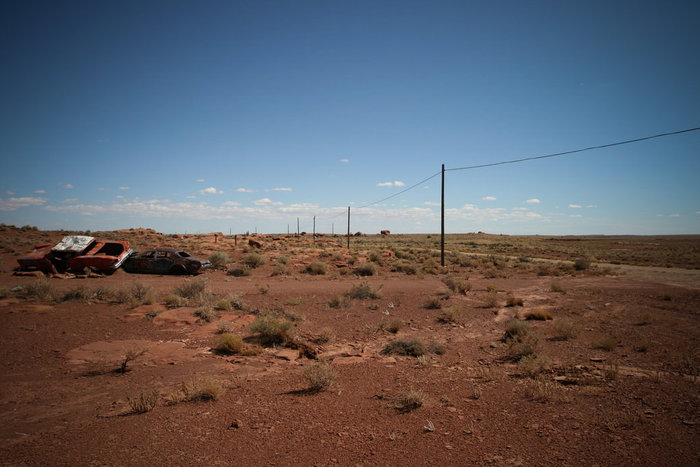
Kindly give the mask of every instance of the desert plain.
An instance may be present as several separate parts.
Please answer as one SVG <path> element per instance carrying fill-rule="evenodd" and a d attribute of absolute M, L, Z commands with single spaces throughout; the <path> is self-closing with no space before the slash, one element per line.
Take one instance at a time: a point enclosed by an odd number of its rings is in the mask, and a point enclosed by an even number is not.
<path fill-rule="evenodd" d="M 331 235 L 165 235 L 146 228 L 90 233 L 96 237 L 129 240 L 136 250 L 168 245 L 211 260 L 217 266 L 197 276 L 164 276 L 126 273 L 70 275 L 15 274 L 16 259 L 38 243 L 55 242 L 71 232 L 0 226 L 0 464 L 4 466 L 173 465 L 277 465 L 676 466 L 700 465 L 700 378 L 700 236 L 607 236 L 565 237 L 474 234 L 446 235 L 445 266 L 441 266 L 440 235 L 352 235 L 349 249 L 346 237 Z"/>

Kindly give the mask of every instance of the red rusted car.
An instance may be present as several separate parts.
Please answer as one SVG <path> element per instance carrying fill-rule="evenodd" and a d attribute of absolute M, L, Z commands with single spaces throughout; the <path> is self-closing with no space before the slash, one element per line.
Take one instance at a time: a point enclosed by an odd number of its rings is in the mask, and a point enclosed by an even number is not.
<path fill-rule="evenodd" d="M 135 253 L 126 260 L 123 266 L 124 270 L 131 273 L 172 274 L 197 274 L 210 267 L 211 263 L 207 259 L 197 258 L 184 251 L 172 248 L 158 248 L 139 253 Z"/>
<path fill-rule="evenodd" d="M 87 236 L 66 236 L 57 244 L 45 244 L 37 245 L 34 251 L 17 259 L 21 270 L 38 270 L 48 274 L 55 273 L 62 273 L 67 271 L 77 273 L 82 272 L 87 269 L 98 272 L 107 273 L 114 272 L 133 252 L 128 242 L 120 241 L 97 240 L 93 237 Z"/>

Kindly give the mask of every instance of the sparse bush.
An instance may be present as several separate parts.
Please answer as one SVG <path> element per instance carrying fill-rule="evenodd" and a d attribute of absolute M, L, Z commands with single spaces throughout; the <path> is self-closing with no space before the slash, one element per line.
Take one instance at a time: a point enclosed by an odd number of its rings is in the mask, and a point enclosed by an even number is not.
<path fill-rule="evenodd" d="M 319 331 L 318 336 L 313 340 L 319 344 L 323 344 L 331 342 L 335 340 L 335 333 L 332 329 L 328 327 L 324 327 Z"/>
<path fill-rule="evenodd" d="M 488 308 L 496 308 L 499 306 L 500 302 L 498 295 L 496 291 L 489 291 L 484 297 L 484 306 Z"/>
<path fill-rule="evenodd" d="M 566 294 L 566 291 L 561 284 L 562 283 L 556 282 L 552 282 L 550 288 L 551 291 L 557 293 Z"/>
<path fill-rule="evenodd" d="M 402 272 L 408 275 L 417 275 L 417 267 L 414 265 L 407 262 L 402 262 L 395 263 L 392 267 L 392 272 Z"/>
<path fill-rule="evenodd" d="M 115 371 L 122 374 L 127 373 L 131 369 L 127 367 L 129 363 L 147 352 L 147 349 L 127 349 L 120 363 L 120 365 Z"/>
<path fill-rule="evenodd" d="M 282 264 L 277 264 L 272 268 L 271 275 L 272 276 L 289 275 L 290 273 L 289 269 L 284 265 Z"/>
<path fill-rule="evenodd" d="M 525 320 L 552 320 L 553 318 L 552 313 L 545 309 L 538 309 L 536 310 L 527 311 L 524 315 Z"/>
<path fill-rule="evenodd" d="M 303 271 L 307 273 L 313 275 L 322 275 L 326 274 L 328 267 L 326 263 L 318 261 L 314 261 L 308 265 Z"/>
<path fill-rule="evenodd" d="M 376 275 L 378 270 L 376 265 L 372 263 L 364 263 L 356 268 L 354 272 L 360 276 L 371 276 Z"/>
<path fill-rule="evenodd" d="M 426 347 L 422 340 L 415 338 L 403 339 L 393 341 L 387 344 L 380 353 L 383 355 L 395 355 L 412 356 L 417 357 L 426 353 Z"/>
<path fill-rule="evenodd" d="M 323 362 L 314 362 L 303 367 L 302 373 L 308 384 L 308 391 L 316 393 L 325 390 L 331 385 L 335 378 L 336 374 L 330 364 Z"/>
<path fill-rule="evenodd" d="M 210 322 L 221 317 L 218 313 L 213 307 L 204 306 L 195 310 L 195 315 L 202 321 L 206 322 Z"/>
<path fill-rule="evenodd" d="M 63 293 L 60 299 L 61 302 L 72 301 L 81 302 L 85 303 L 89 302 L 93 299 L 95 294 L 92 290 L 85 286 L 79 286 L 79 287 L 69 290 Z"/>
<path fill-rule="evenodd" d="M 217 331 L 218 334 L 222 334 L 233 333 L 234 327 L 232 322 L 228 321 L 219 324 Z"/>
<path fill-rule="evenodd" d="M 544 356 L 536 355 L 527 355 L 522 357 L 518 363 L 520 368 L 526 376 L 534 377 L 543 371 L 550 369 L 550 364 L 549 359 Z"/>
<path fill-rule="evenodd" d="M 442 355 L 446 352 L 446 348 L 444 344 L 438 342 L 432 341 L 428 343 L 427 350 L 430 353 L 437 355 Z"/>
<path fill-rule="evenodd" d="M 346 308 L 350 307 L 352 303 L 350 298 L 343 295 L 339 295 L 332 298 L 329 302 L 329 308 Z"/>
<path fill-rule="evenodd" d="M 593 348 L 602 350 L 606 351 L 610 351 L 614 350 L 617 346 L 617 341 L 614 337 L 610 336 L 605 336 L 593 342 Z"/>
<path fill-rule="evenodd" d="M 132 308 L 142 305 L 154 303 L 153 295 L 154 296 L 153 287 L 145 285 L 137 281 L 136 281 L 123 288 L 117 290 L 115 297 L 116 301 L 120 303 L 126 303 Z"/>
<path fill-rule="evenodd" d="M 223 252 L 213 252 L 208 258 L 213 267 L 218 269 L 221 268 L 225 268 L 227 264 L 231 262 L 231 259 L 227 253 Z"/>
<path fill-rule="evenodd" d="M 293 298 L 287 299 L 284 303 L 285 305 L 294 306 L 300 305 L 303 301 L 301 297 L 295 297 L 297 298 Z"/>
<path fill-rule="evenodd" d="M 56 292 L 53 286 L 49 280 L 44 278 L 41 278 L 36 281 L 28 284 L 24 286 L 20 293 L 23 298 L 31 300 L 48 301 L 53 301 L 56 296 Z"/>
<path fill-rule="evenodd" d="M 442 307 L 442 300 L 440 297 L 434 296 L 436 297 L 431 297 L 426 303 L 424 306 L 427 309 L 441 309 Z"/>
<path fill-rule="evenodd" d="M 369 260 L 372 262 L 376 263 L 381 264 L 382 259 L 382 255 L 381 252 L 373 251 L 369 253 Z"/>
<path fill-rule="evenodd" d="M 159 397 L 159 393 L 155 390 L 150 391 L 142 392 L 136 397 L 127 397 L 127 400 L 130 406 L 133 413 L 141 414 L 144 413 L 149 412 L 154 409 L 157 404 Z"/>
<path fill-rule="evenodd" d="M 203 379 L 195 379 L 182 383 L 181 389 L 183 396 L 183 400 L 191 402 L 206 401 L 216 401 L 222 396 L 224 391 L 223 387 L 219 381 L 209 378 Z"/>
<path fill-rule="evenodd" d="M 255 322 L 252 323 L 250 328 L 251 332 L 259 334 L 260 343 L 265 346 L 280 345 L 286 343 L 291 339 L 294 325 L 291 321 L 284 319 L 280 320 L 266 317 L 258 317 Z"/>
<path fill-rule="evenodd" d="M 183 307 L 188 305 L 188 299 L 175 294 L 167 295 L 163 301 L 164 305 L 168 308 L 178 308 Z"/>
<path fill-rule="evenodd" d="M 388 332 L 395 334 L 404 326 L 404 322 L 399 317 L 391 319 L 386 327 L 386 328 Z"/>
<path fill-rule="evenodd" d="M 379 290 L 373 289 L 367 281 L 364 281 L 352 287 L 350 291 L 346 293 L 347 297 L 358 299 L 381 299 L 382 295 Z"/>
<path fill-rule="evenodd" d="M 532 400 L 540 402 L 546 402 L 553 398 L 554 392 L 554 388 L 553 383 L 541 380 L 527 381 L 524 386 L 525 388 L 525 393 L 526 397 Z"/>
<path fill-rule="evenodd" d="M 513 295 L 509 295 L 507 299 L 506 306 L 507 307 L 513 307 L 518 306 L 522 307 L 524 304 L 522 298 L 517 297 Z"/>
<path fill-rule="evenodd" d="M 265 264 L 266 260 L 265 256 L 255 252 L 251 252 L 246 255 L 242 258 L 242 263 L 251 268 L 256 268 Z"/>
<path fill-rule="evenodd" d="M 449 307 L 443 308 L 441 314 L 437 318 L 439 322 L 448 323 L 457 323 L 461 322 L 464 317 L 465 312 L 462 308 L 455 306 L 451 306 Z"/>
<path fill-rule="evenodd" d="M 560 340 L 569 340 L 577 337 L 578 333 L 580 332 L 581 326 L 579 323 L 570 318 L 560 318 L 554 321 L 554 327 L 555 333 L 554 338 Z"/>
<path fill-rule="evenodd" d="M 246 266 L 234 266 L 227 271 L 227 275 L 237 277 L 250 276 L 251 274 L 250 268 Z"/>
<path fill-rule="evenodd" d="M 574 269 L 578 271 L 583 271 L 589 269 L 591 265 L 591 261 L 586 258 L 580 258 L 576 260 L 575 260 L 573 264 Z"/>
<path fill-rule="evenodd" d="M 512 319 L 507 323 L 505 332 L 504 339 L 508 344 L 507 354 L 507 358 L 514 361 L 519 361 L 524 357 L 534 354 L 539 340 L 532 332 L 526 323 L 516 319 Z"/>
<path fill-rule="evenodd" d="M 406 413 L 421 407 L 424 403 L 425 396 L 423 392 L 419 390 L 411 389 L 402 395 L 398 400 L 396 404 L 396 408 L 399 412 Z"/>
<path fill-rule="evenodd" d="M 467 295 L 466 294 L 470 291 L 472 287 L 470 283 L 463 279 L 457 279 L 450 277 L 442 278 L 442 282 L 453 292 Z"/>
<path fill-rule="evenodd" d="M 192 280 L 185 280 L 182 284 L 175 288 L 174 294 L 187 299 L 192 299 L 197 297 L 204 293 L 206 288 L 206 281 L 203 279 L 196 279 Z"/>
<path fill-rule="evenodd" d="M 285 255 L 280 255 L 282 256 L 279 256 L 275 259 L 276 263 L 282 265 L 286 265 L 289 261 L 289 257 Z"/>
<path fill-rule="evenodd" d="M 220 353 L 229 354 L 236 354 L 241 352 L 244 347 L 244 343 L 242 339 L 237 335 L 230 333 L 222 333 L 215 347 L 215 350 Z"/>

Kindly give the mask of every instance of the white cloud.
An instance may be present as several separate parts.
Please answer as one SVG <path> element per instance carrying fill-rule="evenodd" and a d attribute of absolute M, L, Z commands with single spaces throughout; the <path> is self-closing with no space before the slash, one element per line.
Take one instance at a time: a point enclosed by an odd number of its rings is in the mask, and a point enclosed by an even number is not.
<path fill-rule="evenodd" d="M 201 178 L 199 178 L 195 180 L 197 181 L 195 182 L 201 183 L 205 182 L 205 179 Z"/>
<path fill-rule="evenodd" d="M 392 182 L 381 182 L 376 184 L 376 186 L 381 187 L 393 187 L 393 186 L 397 187 L 401 187 L 405 186 L 405 183 L 401 181 L 396 181 Z"/>
<path fill-rule="evenodd" d="M 15 192 L 10 190 L 8 190 L 4 193 L 6 193 L 6 195 L 10 196 L 15 195 Z"/>
<path fill-rule="evenodd" d="M 74 203 L 78 201 L 78 198 L 69 198 L 61 201 L 62 203 L 66 203 L 66 204 L 70 203 Z"/>
<path fill-rule="evenodd" d="M 497 198 L 493 196 L 486 196 L 482 197 L 482 200 L 489 201 L 493 201 L 497 200 Z"/>
<path fill-rule="evenodd" d="M 116 198 L 121 199 L 126 199 L 125 196 L 121 195 L 117 195 Z"/>
<path fill-rule="evenodd" d="M 672 214 L 671 213 L 670 217 L 680 217 L 680 214 L 676 213 Z"/>
<path fill-rule="evenodd" d="M 37 194 L 46 194 L 46 191 L 44 190 L 35 190 L 34 193 Z"/>
<path fill-rule="evenodd" d="M 427 206 L 440 206 L 441 204 L 437 202 L 427 201 L 423 203 L 423 204 Z"/>
<path fill-rule="evenodd" d="M 568 207 L 574 209 L 581 209 L 582 207 L 581 205 L 573 204 L 569 204 Z"/>
<path fill-rule="evenodd" d="M 19 208 L 30 206 L 39 206 L 44 204 L 47 202 L 47 198 L 35 197 L 20 197 L 18 198 L 0 198 L 0 211 L 13 211 Z"/>
<path fill-rule="evenodd" d="M 119 190 L 128 190 L 131 188 L 127 186 L 121 186 L 120 185 Z"/>
<path fill-rule="evenodd" d="M 270 191 L 280 191 L 291 192 L 292 190 L 292 188 L 286 187 L 277 187 L 270 189 Z"/>
<path fill-rule="evenodd" d="M 345 163 L 349 163 L 349 159 L 345 158 L 343 158 L 339 160 L 340 162 Z"/>
<path fill-rule="evenodd" d="M 539 204 L 540 202 L 540 200 L 536 198 L 532 198 L 527 200 L 526 203 L 531 204 Z"/>
<path fill-rule="evenodd" d="M 194 195 L 190 195 L 186 196 L 186 199 L 196 199 L 196 196 Z"/>
<path fill-rule="evenodd" d="M 597 208 L 597 205 L 587 205 L 586 208 Z"/>
<path fill-rule="evenodd" d="M 576 218 L 580 218 L 583 216 L 580 214 L 572 214 L 574 215 L 569 215 L 569 217 Z"/>
<path fill-rule="evenodd" d="M 225 206 L 241 206 L 241 203 L 236 202 L 232 201 L 227 201 L 222 204 Z"/>
<path fill-rule="evenodd" d="M 75 187 L 71 184 L 69 183 L 67 184 L 62 184 L 61 186 L 65 189 L 72 189 Z"/>
<path fill-rule="evenodd" d="M 545 221 L 550 219 L 546 217 L 534 212 L 519 210 L 514 210 L 508 211 L 503 208 L 481 208 L 472 204 L 466 204 L 461 208 L 456 209 L 452 208 L 445 211 L 446 216 L 455 219 L 472 221 L 481 224 L 489 222 L 508 221 L 519 222 L 536 220 Z"/>
<path fill-rule="evenodd" d="M 251 193 L 255 191 L 254 190 L 241 187 L 239 188 L 237 188 L 236 191 L 237 192 Z"/>
<path fill-rule="evenodd" d="M 696 214 L 700 215 L 700 211 L 696 211 Z"/>
<path fill-rule="evenodd" d="M 253 202 L 253 204 L 258 205 L 265 205 L 272 204 L 272 200 L 268 198 L 263 198 Z"/>
<path fill-rule="evenodd" d="M 525 207 L 517 207 L 512 209 L 515 211 L 526 211 L 529 209 Z"/>
<path fill-rule="evenodd" d="M 98 186 L 97 191 L 103 191 L 106 189 L 103 187 L 99 187 Z"/>
<path fill-rule="evenodd" d="M 214 194 L 223 194 L 223 191 L 219 190 L 218 190 L 214 187 L 209 187 L 199 191 L 201 195 Z"/>
<path fill-rule="evenodd" d="M 427 185 L 422 188 L 426 189 L 430 189 L 430 186 Z"/>

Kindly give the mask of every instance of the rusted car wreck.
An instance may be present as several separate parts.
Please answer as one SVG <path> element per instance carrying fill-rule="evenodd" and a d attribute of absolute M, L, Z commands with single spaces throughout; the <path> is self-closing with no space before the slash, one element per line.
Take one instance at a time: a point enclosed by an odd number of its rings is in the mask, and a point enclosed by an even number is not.
<path fill-rule="evenodd" d="M 97 240 L 92 236 L 65 236 L 58 244 L 44 244 L 36 245 L 33 251 L 27 255 L 21 256 L 18 260 L 20 270 L 38 270 L 48 274 L 69 272 L 74 273 L 81 273 L 87 270 L 102 273 L 111 273 L 117 270 L 122 264 L 133 252 L 128 241 L 119 241 Z"/>
<path fill-rule="evenodd" d="M 126 260 L 123 266 L 124 270 L 131 273 L 160 274 L 198 274 L 211 267 L 211 263 L 205 259 L 194 257 L 184 251 L 172 248 L 156 248 L 140 253 L 135 253 Z"/>

